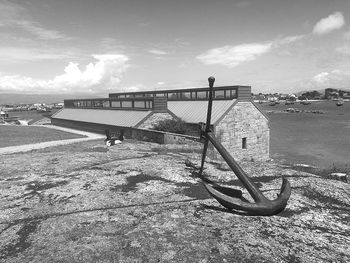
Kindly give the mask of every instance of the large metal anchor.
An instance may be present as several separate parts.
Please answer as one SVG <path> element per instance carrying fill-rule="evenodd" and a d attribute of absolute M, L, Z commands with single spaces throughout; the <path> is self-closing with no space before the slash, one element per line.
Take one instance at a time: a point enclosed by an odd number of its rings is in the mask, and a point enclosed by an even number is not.
<path fill-rule="evenodd" d="M 277 214 L 282 211 L 283 211 L 286 206 L 291 193 L 291 187 L 289 181 L 284 178 L 280 192 L 277 199 L 273 200 L 267 199 L 234 159 L 224 147 L 216 138 L 210 127 L 213 96 L 213 87 L 215 79 L 214 77 L 209 77 L 209 88 L 210 86 L 206 125 L 202 127 L 201 136 L 204 140 L 204 144 L 200 169 L 199 176 L 202 180 L 202 182 L 207 190 L 220 204 L 229 209 L 234 209 L 240 211 L 244 211 L 252 215 L 259 215 L 268 216 Z M 209 140 L 220 154 L 253 198 L 256 203 L 251 203 L 242 196 L 242 191 L 220 186 L 218 184 L 211 182 L 202 176 Z"/>

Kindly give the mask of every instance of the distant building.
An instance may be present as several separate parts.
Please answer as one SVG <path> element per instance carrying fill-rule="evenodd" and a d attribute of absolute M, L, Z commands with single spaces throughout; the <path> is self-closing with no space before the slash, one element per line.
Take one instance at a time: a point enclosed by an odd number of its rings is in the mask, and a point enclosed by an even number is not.
<path fill-rule="evenodd" d="M 52 124 L 103 133 L 105 129 L 123 130 L 126 137 L 133 131 L 151 130 L 154 124 L 164 119 L 180 119 L 194 127 L 194 131 L 199 135 L 199 122 L 206 122 L 209 88 L 186 89 L 138 92 L 111 93 L 108 98 L 96 99 L 85 99 L 65 100 L 63 109 L 52 115 Z M 230 153 L 238 160 L 246 159 L 265 160 L 269 158 L 269 127 L 267 118 L 251 100 L 251 86 L 226 86 L 224 87 L 215 87 L 211 123 L 216 136 Z"/>

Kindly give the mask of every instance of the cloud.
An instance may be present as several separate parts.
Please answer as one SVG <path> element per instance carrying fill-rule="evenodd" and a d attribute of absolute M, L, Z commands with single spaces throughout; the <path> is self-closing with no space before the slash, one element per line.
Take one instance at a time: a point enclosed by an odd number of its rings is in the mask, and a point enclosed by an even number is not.
<path fill-rule="evenodd" d="M 156 49 L 155 49 L 148 50 L 149 53 L 157 55 L 167 55 L 168 53 L 162 50 Z"/>
<path fill-rule="evenodd" d="M 92 55 L 96 62 L 87 64 L 84 70 L 80 70 L 78 63 L 71 62 L 64 68 L 64 74 L 59 75 L 51 80 L 40 80 L 18 75 L 0 75 L 0 92 L 12 92 L 35 93 L 78 93 L 82 92 L 87 93 L 95 93 L 108 90 L 116 87 L 121 81 L 123 75 L 128 67 L 127 61 L 129 60 L 127 56 L 119 54 L 105 54 L 101 55 Z"/>
<path fill-rule="evenodd" d="M 321 88 L 343 88 L 347 89 L 349 88 L 350 76 L 350 72 L 341 71 L 341 70 L 336 69 L 331 71 L 322 72 L 314 76 L 310 82 L 311 87 L 320 89 Z"/>
<path fill-rule="evenodd" d="M 340 12 L 336 12 L 332 14 L 325 18 L 324 18 L 317 22 L 313 29 L 313 33 L 317 35 L 324 35 L 329 33 L 335 30 L 339 29 L 345 25 L 345 20 L 342 13 Z"/>
<path fill-rule="evenodd" d="M 234 46 L 227 45 L 222 47 L 211 49 L 204 53 L 196 57 L 200 60 L 200 61 L 207 65 L 211 65 L 216 64 L 226 66 L 230 68 L 234 67 L 238 65 L 243 62 L 254 60 L 259 56 L 265 53 L 269 52 L 272 46 L 271 43 L 261 44 L 255 43 L 250 44 L 245 44 Z"/>
<path fill-rule="evenodd" d="M 42 48 L 40 49 L 21 48 L 9 47 L 0 47 L 0 62 L 12 63 L 32 61 L 50 60 L 67 59 L 73 57 L 73 53 L 67 50 L 49 49 Z"/>
<path fill-rule="evenodd" d="M 330 81 L 329 80 L 330 73 L 326 72 L 322 72 L 318 74 L 313 77 L 313 81 L 314 81 L 319 84 L 324 84 Z"/>
<path fill-rule="evenodd" d="M 66 40 L 70 39 L 70 38 L 56 30 L 45 29 L 45 28 L 40 25 L 40 23 L 32 21 L 22 20 L 18 20 L 20 21 L 13 21 L 12 25 L 16 26 L 22 29 L 23 30 L 28 32 L 42 40 Z"/>
<path fill-rule="evenodd" d="M 228 45 L 222 47 L 216 48 L 211 49 L 197 56 L 198 60 L 207 65 L 220 65 L 225 66 L 231 68 L 235 67 L 242 63 L 249 61 L 252 61 L 265 54 L 271 51 L 272 49 L 277 48 L 283 45 L 289 44 L 298 40 L 304 37 L 302 34 L 298 36 L 293 36 L 282 38 L 276 40 L 263 43 L 251 43 L 238 45 L 234 46 Z"/>
<path fill-rule="evenodd" d="M 18 4 L 4 0 L 0 2 L 0 10 L 2 11 L 2 15 L 0 18 L 0 26 L 3 27 L 18 28 L 35 36 L 39 39 L 44 40 L 67 40 L 71 38 L 56 30 L 48 29 L 43 26 L 32 18 L 24 7 Z"/>

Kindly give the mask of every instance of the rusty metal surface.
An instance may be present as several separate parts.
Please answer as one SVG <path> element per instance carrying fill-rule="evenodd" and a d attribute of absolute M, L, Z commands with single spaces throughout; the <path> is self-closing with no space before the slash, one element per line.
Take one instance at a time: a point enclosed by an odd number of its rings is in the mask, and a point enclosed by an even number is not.
<path fill-rule="evenodd" d="M 264 215 L 268 216 L 277 214 L 284 210 L 291 194 L 291 186 L 287 179 L 283 178 L 282 186 L 278 198 L 274 200 L 270 200 L 265 197 L 254 182 L 249 177 L 220 142 L 215 137 L 210 128 L 212 109 L 212 99 L 213 87 L 215 79 L 214 77 L 209 77 L 209 84 L 210 89 L 207 114 L 206 125 L 201 127 L 202 131 L 201 137 L 205 139 L 201 162 L 201 166 L 199 172 L 199 176 L 203 179 L 203 183 L 208 192 L 221 204 L 228 209 L 233 209 L 243 211 L 253 215 Z M 213 144 L 214 147 L 220 154 L 255 201 L 255 203 L 248 202 L 245 198 L 242 197 L 237 190 L 229 191 L 227 187 L 222 187 L 216 184 L 213 186 L 204 179 L 202 174 L 203 172 L 207 148 L 209 142 Z"/>

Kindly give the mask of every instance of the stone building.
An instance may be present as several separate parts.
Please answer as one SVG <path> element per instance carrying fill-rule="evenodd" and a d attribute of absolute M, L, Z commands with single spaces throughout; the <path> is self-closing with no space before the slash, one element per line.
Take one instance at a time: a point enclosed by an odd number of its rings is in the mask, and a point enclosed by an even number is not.
<path fill-rule="evenodd" d="M 152 127 L 161 120 L 168 119 L 180 119 L 198 129 L 200 123 L 206 121 L 209 88 L 200 88 L 196 89 L 188 89 L 119 93 L 111 93 L 108 98 L 100 99 L 87 99 L 65 100 L 63 109 L 52 116 L 52 124 L 98 132 L 102 133 L 106 129 L 123 130 L 126 137 L 135 137 L 142 139 L 151 135 Z M 236 160 L 248 159 L 265 160 L 269 158 L 269 130 L 268 119 L 258 108 L 251 99 L 251 86 L 225 86 L 223 87 L 215 87 L 211 123 L 215 134 L 218 139 Z M 160 142 L 154 134 L 154 141 Z"/>

